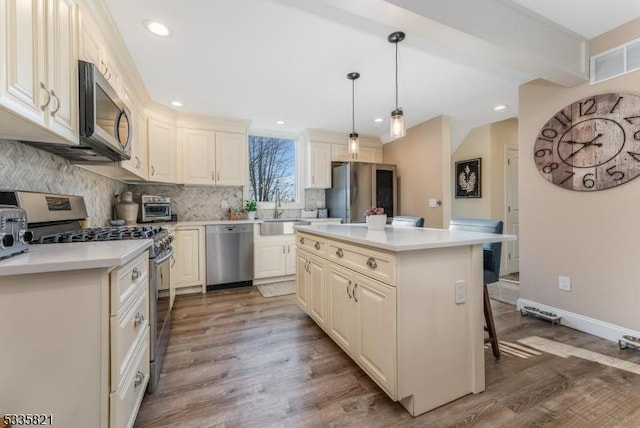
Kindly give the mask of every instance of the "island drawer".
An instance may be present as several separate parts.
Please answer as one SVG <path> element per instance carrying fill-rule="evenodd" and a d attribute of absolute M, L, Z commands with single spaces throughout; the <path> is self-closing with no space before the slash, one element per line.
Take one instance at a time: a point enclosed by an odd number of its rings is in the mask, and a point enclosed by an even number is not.
<path fill-rule="evenodd" d="M 298 232 L 296 235 L 296 245 L 300 248 L 304 249 L 310 253 L 323 256 L 326 255 L 327 247 L 327 241 L 320 237 L 313 235 Z"/>
<path fill-rule="evenodd" d="M 144 252 L 127 264 L 111 273 L 111 315 L 116 315 L 119 309 L 136 291 L 137 287 L 141 284 L 145 284 L 149 273 L 149 261 L 148 250 Z"/>
<path fill-rule="evenodd" d="M 114 391 L 121 382 L 127 367 L 133 357 L 134 352 L 138 344 L 143 338 L 149 324 L 149 295 L 147 287 L 141 287 L 138 292 L 133 298 L 132 304 L 128 304 L 120 310 L 116 316 L 110 317 L 111 321 L 111 370 L 112 390 Z"/>
<path fill-rule="evenodd" d="M 390 254 L 367 248 L 353 246 L 342 242 L 329 240 L 327 244 L 328 258 L 332 261 L 390 285 L 395 287 L 395 256 Z"/>

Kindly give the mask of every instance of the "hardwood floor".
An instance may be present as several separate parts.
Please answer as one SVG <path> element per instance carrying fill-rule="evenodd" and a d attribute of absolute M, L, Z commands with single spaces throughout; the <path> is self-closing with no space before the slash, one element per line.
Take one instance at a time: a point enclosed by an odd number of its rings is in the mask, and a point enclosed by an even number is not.
<path fill-rule="evenodd" d="M 144 398 L 135 427 L 322 427 L 327 426 L 392 427 L 640 427 L 640 351 L 618 349 L 617 344 L 528 316 L 521 317 L 513 306 L 491 300 L 498 334 L 504 346 L 502 359 L 494 360 L 490 349 L 485 349 L 486 392 L 467 396 L 413 419 L 398 403 L 392 402 L 326 334 L 296 305 L 294 295 L 265 298 L 253 287 L 200 295 L 178 296 L 172 314 L 171 336 L 157 392 Z"/>

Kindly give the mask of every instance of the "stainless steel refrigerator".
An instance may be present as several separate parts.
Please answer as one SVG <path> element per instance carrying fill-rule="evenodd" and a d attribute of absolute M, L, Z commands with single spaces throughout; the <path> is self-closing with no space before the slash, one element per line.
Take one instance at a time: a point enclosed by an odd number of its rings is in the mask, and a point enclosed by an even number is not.
<path fill-rule="evenodd" d="M 391 222 L 397 210 L 396 165 L 355 162 L 344 162 L 342 163 L 332 163 L 332 188 L 326 190 L 326 203 L 329 217 L 342 218 L 342 223 L 356 223 L 365 222 L 364 212 L 368 209 L 374 207 L 382 207 L 387 215 L 387 221 Z"/>

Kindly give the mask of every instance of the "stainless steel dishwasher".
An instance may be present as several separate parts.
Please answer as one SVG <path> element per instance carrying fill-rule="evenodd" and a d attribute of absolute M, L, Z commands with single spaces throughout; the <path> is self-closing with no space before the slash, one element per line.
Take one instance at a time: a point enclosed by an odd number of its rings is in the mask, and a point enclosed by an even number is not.
<path fill-rule="evenodd" d="M 254 266 L 253 255 L 253 224 L 223 224 L 206 226 L 206 273 L 207 287 L 211 289 L 232 287 L 252 284 Z"/>

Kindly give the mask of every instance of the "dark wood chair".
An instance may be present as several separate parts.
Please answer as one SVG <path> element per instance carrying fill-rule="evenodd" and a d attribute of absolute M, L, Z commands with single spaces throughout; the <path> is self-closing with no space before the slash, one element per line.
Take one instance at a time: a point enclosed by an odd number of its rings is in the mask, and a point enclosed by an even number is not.
<path fill-rule="evenodd" d="M 393 218 L 392 225 L 394 227 L 424 227 L 424 218 L 415 216 L 396 216 Z"/>
<path fill-rule="evenodd" d="M 488 333 L 494 356 L 498 359 L 500 358 L 500 353 L 496 331 L 491 308 L 487 285 L 499 281 L 501 254 L 501 243 L 490 243 L 488 244 L 483 244 L 483 264 L 484 268 L 483 279 L 484 311 L 486 325 L 485 329 Z M 452 230 L 461 230 L 475 232 L 502 234 L 503 230 L 503 222 L 498 220 L 494 220 L 467 218 L 451 219 L 449 229 Z"/>

